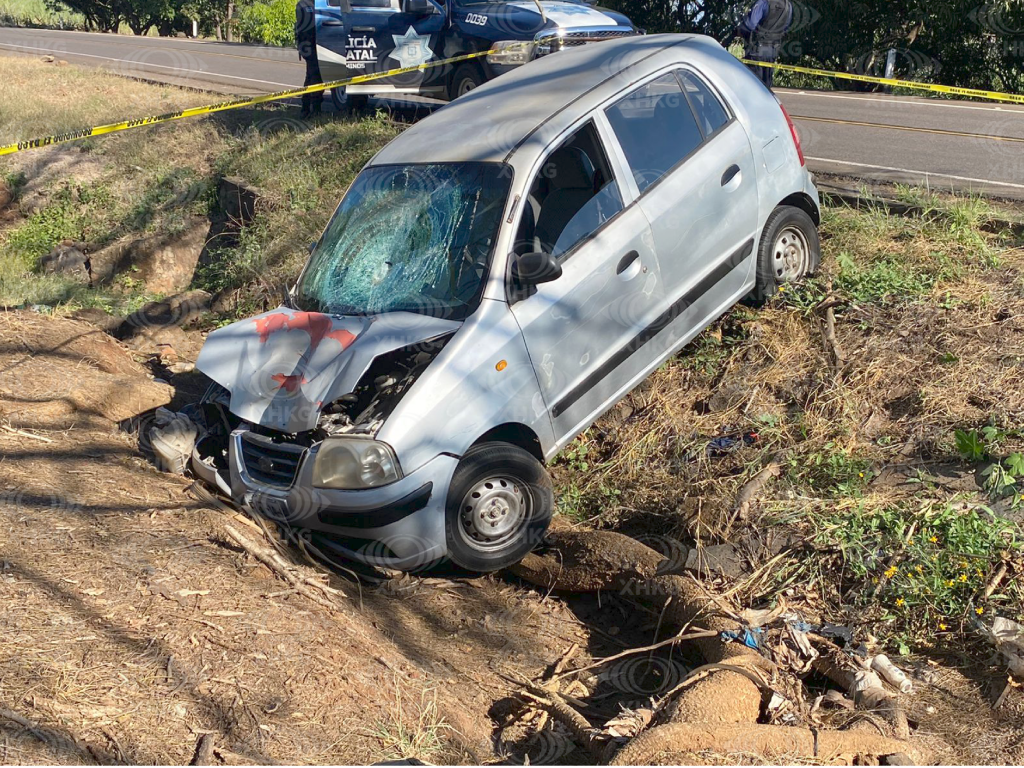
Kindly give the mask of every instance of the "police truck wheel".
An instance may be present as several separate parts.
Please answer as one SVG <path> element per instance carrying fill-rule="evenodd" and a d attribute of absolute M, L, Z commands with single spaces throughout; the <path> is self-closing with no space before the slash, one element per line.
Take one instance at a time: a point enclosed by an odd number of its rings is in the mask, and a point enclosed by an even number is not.
<path fill-rule="evenodd" d="M 456 565 L 477 572 L 493 572 L 518 562 L 538 544 L 550 521 L 554 503 L 551 479 L 543 465 L 526 450 L 507 443 L 489 442 L 472 447 L 463 457 L 456 468 L 447 496 L 445 529 L 449 556 Z"/>
<path fill-rule="evenodd" d="M 342 114 L 358 114 L 367 111 L 369 97 L 365 95 L 351 95 L 347 94 L 344 88 L 331 89 L 332 101 L 337 111 Z"/>
<path fill-rule="evenodd" d="M 778 206 L 767 219 L 758 249 L 756 284 L 748 299 L 755 304 L 762 304 L 772 297 L 782 285 L 802 280 L 816 271 L 820 263 L 820 243 L 817 228 L 810 216 L 802 209 L 791 206 Z"/>
<path fill-rule="evenodd" d="M 477 65 L 471 62 L 466 62 L 459 65 L 454 72 L 451 81 L 449 89 L 449 101 L 453 100 L 480 86 L 484 81 L 484 77 Z"/>

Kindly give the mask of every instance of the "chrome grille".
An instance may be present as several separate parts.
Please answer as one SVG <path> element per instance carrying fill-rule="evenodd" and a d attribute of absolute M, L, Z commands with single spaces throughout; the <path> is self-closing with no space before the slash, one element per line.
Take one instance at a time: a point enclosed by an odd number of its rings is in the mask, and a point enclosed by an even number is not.
<path fill-rule="evenodd" d="M 555 52 L 564 48 L 580 46 L 593 42 L 637 35 L 637 31 L 629 29 L 582 29 L 576 30 L 559 31 L 537 40 L 537 56 Z"/>
<path fill-rule="evenodd" d="M 289 488 L 293 483 L 306 449 L 299 446 L 274 442 L 269 438 L 247 432 L 241 435 L 240 445 L 242 462 L 247 474 L 258 483 L 277 488 Z"/>

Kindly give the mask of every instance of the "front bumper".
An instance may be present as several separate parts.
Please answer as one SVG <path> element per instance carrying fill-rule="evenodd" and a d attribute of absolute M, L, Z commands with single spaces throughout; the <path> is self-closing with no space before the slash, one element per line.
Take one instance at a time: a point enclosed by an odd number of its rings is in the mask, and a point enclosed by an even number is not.
<path fill-rule="evenodd" d="M 318 446 L 302 452 L 293 482 L 271 485 L 252 476 L 243 458 L 242 441 L 248 430 L 243 428 L 232 432 L 229 443 L 230 488 L 236 502 L 269 519 L 314 532 L 314 541 L 329 552 L 374 566 L 406 570 L 424 567 L 444 557 L 446 552 L 444 521 L 448 487 L 458 461 L 454 456 L 440 455 L 398 481 L 378 488 L 354 490 L 316 489 L 312 483 L 313 464 Z"/>

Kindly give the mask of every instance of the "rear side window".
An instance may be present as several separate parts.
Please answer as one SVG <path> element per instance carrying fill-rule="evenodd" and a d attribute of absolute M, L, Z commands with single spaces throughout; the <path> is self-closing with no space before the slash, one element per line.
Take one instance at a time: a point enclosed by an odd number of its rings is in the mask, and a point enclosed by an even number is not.
<path fill-rule="evenodd" d="M 703 136 L 675 75 L 670 73 L 642 86 L 606 110 L 606 114 L 627 159 L 641 193 L 697 148 L 703 142 Z"/>
<path fill-rule="evenodd" d="M 699 78 L 688 72 L 682 71 L 679 74 L 696 117 L 705 136 L 710 136 L 729 121 L 729 117 L 725 108 L 707 85 Z"/>

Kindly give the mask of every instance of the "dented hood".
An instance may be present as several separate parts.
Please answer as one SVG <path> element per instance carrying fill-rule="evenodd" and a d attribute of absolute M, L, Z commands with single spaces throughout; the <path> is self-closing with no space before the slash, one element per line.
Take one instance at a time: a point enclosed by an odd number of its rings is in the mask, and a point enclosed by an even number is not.
<path fill-rule="evenodd" d="M 209 334 L 197 360 L 196 368 L 230 391 L 230 410 L 244 420 L 287 433 L 301 432 L 314 428 L 323 406 L 352 391 L 375 357 L 391 351 L 455 331 L 462 323 L 408 312 L 398 312 L 363 317 L 337 316 L 280 308 L 259 316 L 234 323 Z"/>

